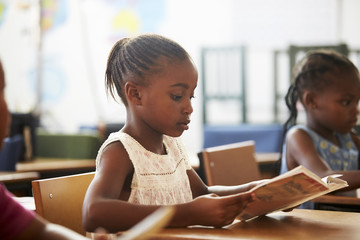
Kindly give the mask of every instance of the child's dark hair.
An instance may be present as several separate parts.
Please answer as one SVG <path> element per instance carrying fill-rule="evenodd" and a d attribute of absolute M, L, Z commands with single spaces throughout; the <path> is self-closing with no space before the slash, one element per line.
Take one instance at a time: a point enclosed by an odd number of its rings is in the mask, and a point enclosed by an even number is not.
<path fill-rule="evenodd" d="M 190 59 L 190 57 L 186 50 L 177 43 L 169 39 L 159 35 L 153 34 L 145 34 L 132 38 L 124 38 L 115 43 L 110 53 L 108 58 L 105 78 L 105 82 L 107 90 L 115 100 L 114 89 L 125 105 L 128 105 L 124 93 L 124 87 L 126 82 L 131 81 L 137 84 L 142 85 L 147 84 L 146 77 L 152 74 L 160 72 L 164 64 Z M 166 60 L 166 63 L 161 61 Z"/>
<path fill-rule="evenodd" d="M 315 90 L 320 91 L 325 87 L 332 83 L 332 78 L 326 77 L 326 73 L 338 74 L 344 72 L 348 72 L 355 71 L 358 75 L 358 71 L 354 64 L 345 56 L 335 51 L 321 49 L 319 50 L 309 51 L 303 59 L 294 66 L 293 73 L 293 80 L 285 97 L 285 102 L 290 112 L 290 116 L 284 124 L 283 126 L 282 143 L 284 143 L 286 134 L 289 129 L 296 124 L 297 117 L 298 113 L 297 108 L 297 103 L 300 99 L 302 103 L 302 95 L 305 90 Z M 281 155 L 275 166 L 276 170 L 279 174 L 281 165 Z M 281 147 L 281 154 L 283 149 Z"/>
<path fill-rule="evenodd" d="M 287 106 L 290 111 L 290 115 L 284 125 L 284 136 L 290 127 L 296 124 L 297 114 L 298 114 L 296 106 L 298 100 L 302 101 L 301 97 L 305 89 L 306 90 L 320 90 L 332 83 L 332 79 L 325 76 L 326 73 L 338 74 L 344 72 L 350 72 L 352 71 L 358 73 L 358 70 L 354 64 L 345 56 L 333 50 L 315 50 L 307 53 L 305 57 L 294 67 L 293 76 L 294 74 L 294 81 L 290 86 L 286 95 L 285 100 Z"/>

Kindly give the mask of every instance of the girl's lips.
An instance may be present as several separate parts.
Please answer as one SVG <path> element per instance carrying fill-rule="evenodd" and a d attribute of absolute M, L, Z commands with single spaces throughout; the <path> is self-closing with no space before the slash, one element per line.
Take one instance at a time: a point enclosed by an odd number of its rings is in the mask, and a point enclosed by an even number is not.
<path fill-rule="evenodd" d="M 184 130 L 188 130 L 189 128 L 189 127 L 186 123 L 182 123 L 180 124 L 181 126 Z"/>
<path fill-rule="evenodd" d="M 187 120 L 183 122 L 180 122 L 180 126 L 185 130 L 188 130 L 189 128 L 188 124 L 190 123 L 190 120 Z"/>

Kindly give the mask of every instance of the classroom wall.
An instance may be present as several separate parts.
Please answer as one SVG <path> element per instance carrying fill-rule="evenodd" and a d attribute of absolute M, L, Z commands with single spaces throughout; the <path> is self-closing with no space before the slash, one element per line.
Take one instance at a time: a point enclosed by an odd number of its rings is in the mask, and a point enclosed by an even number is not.
<path fill-rule="evenodd" d="M 39 9 L 36 5 L 37 1 L 20 1 L 0 0 L 0 57 L 4 63 L 7 79 L 6 96 L 11 112 L 27 112 L 35 109 L 41 112 L 42 124 L 50 131 L 72 133 L 77 132 L 80 126 L 94 126 L 101 122 L 120 122 L 125 120 L 125 112 L 122 106 L 106 96 L 104 86 L 104 74 L 107 56 L 113 44 L 121 37 L 142 32 L 156 32 L 174 39 L 187 49 L 200 70 L 200 47 L 239 45 L 246 45 L 248 53 L 247 64 L 249 122 L 266 123 L 271 121 L 272 111 L 272 50 L 277 49 L 286 49 L 289 44 L 307 45 L 346 42 L 352 48 L 360 48 L 359 18 L 360 2 L 355 0 L 224 0 L 220 1 L 212 0 L 151 0 L 126 1 L 84 0 L 47 0 L 47 7 L 43 13 L 44 27 L 40 39 L 39 26 Z M 194 102 L 194 111 L 189 131 L 184 133 L 183 138 L 190 152 L 195 153 L 202 148 L 201 100 L 200 81 Z M 281 77 L 285 88 L 288 80 L 286 70 Z M 41 95 L 37 84 L 42 81 Z"/>

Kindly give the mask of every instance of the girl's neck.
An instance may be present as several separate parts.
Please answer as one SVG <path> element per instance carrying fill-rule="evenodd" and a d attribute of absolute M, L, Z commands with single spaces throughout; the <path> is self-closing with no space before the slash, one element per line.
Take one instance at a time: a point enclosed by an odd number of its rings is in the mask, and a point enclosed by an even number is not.
<path fill-rule="evenodd" d="M 137 128 L 130 125 L 132 124 L 125 124 L 124 129 L 123 127 L 122 132 L 129 134 L 132 137 L 138 142 L 147 150 L 154 153 L 162 155 L 167 153 L 166 152 L 163 142 L 163 134 L 159 134 L 158 132 L 153 131 L 149 131 L 149 129 L 143 130 L 145 129 Z"/>
<path fill-rule="evenodd" d="M 309 124 L 308 122 L 307 127 L 309 128 L 313 131 L 315 132 L 323 138 L 336 145 L 336 146 L 340 146 L 340 142 L 337 136 L 336 131 L 334 131 L 328 128 L 314 124 Z"/>

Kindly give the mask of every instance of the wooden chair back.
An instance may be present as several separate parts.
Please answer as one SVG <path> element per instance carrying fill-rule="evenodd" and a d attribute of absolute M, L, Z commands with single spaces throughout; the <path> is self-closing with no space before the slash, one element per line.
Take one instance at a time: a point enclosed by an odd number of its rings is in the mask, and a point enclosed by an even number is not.
<path fill-rule="evenodd" d="M 255 141 L 245 141 L 236 143 L 207 148 L 202 151 L 202 158 L 206 180 L 209 186 L 216 185 L 237 185 L 260 179 L 260 171 L 255 156 Z"/>
<path fill-rule="evenodd" d="M 38 214 L 51 222 L 65 226 L 83 235 L 86 235 L 86 231 L 82 228 L 82 208 L 83 202 L 87 189 L 95 175 L 95 172 L 91 172 L 87 173 L 66 176 L 32 181 L 33 193 L 37 214 Z"/>

